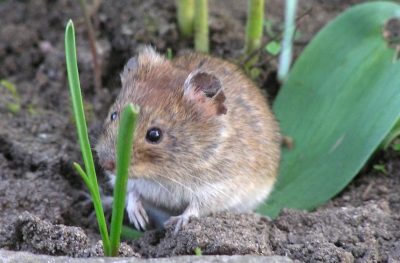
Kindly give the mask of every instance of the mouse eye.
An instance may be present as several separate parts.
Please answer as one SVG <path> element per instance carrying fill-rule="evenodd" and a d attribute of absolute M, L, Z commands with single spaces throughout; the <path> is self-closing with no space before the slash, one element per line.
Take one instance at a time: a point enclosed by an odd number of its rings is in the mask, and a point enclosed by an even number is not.
<path fill-rule="evenodd" d="M 159 143 L 162 137 L 162 133 L 161 129 L 154 127 L 148 130 L 146 134 L 146 140 L 151 143 Z"/>
<path fill-rule="evenodd" d="M 117 118 L 118 114 L 116 111 L 114 112 L 110 115 L 111 122 L 112 121 L 113 121 Z"/>

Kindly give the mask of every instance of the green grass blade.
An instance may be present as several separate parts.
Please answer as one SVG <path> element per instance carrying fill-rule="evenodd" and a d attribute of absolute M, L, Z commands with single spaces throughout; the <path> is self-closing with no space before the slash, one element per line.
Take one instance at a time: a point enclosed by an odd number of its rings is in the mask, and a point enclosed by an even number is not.
<path fill-rule="evenodd" d="M 195 0 L 195 18 L 194 25 L 195 33 L 194 40 L 195 44 L 195 48 L 196 52 L 209 53 L 209 37 L 208 14 L 208 0 Z"/>
<path fill-rule="evenodd" d="M 100 231 L 103 241 L 104 251 L 105 255 L 110 255 L 110 243 L 105 219 L 99 191 L 91 149 L 89 141 L 86 123 L 83 107 L 77 63 L 75 43 L 75 36 L 73 22 L 70 20 L 67 25 L 65 33 L 65 41 L 66 61 L 69 85 L 70 92 L 79 140 L 81 150 L 85 165 L 86 173 L 90 182 L 91 187 L 93 191 L 92 195 L 97 219 L 98 221 Z"/>
<path fill-rule="evenodd" d="M 293 149 L 284 149 L 278 180 L 274 190 L 261 212 L 275 218 L 283 207 L 302 209 L 314 209 L 334 196 L 344 188 L 360 170 L 400 117 L 400 61 L 394 61 L 396 50 L 388 46 L 382 35 L 383 28 L 388 19 L 400 16 L 400 5 L 393 2 L 372 2 L 355 6 L 349 9 L 321 30 L 296 61 L 287 81 L 279 93 L 274 105 L 274 110 L 280 123 L 283 134 L 292 138 L 294 143 Z"/>
<path fill-rule="evenodd" d="M 179 30 L 183 37 L 189 37 L 193 35 L 194 23 L 194 0 L 177 0 L 177 17 Z"/>
<path fill-rule="evenodd" d="M 112 215 L 110 239 L 111 245 L 111 252 L 113 256 L 117 256 L 118 254 L 122 224 L 124 214 L 126 191 L 128 179 L 128 175 L 133 145 L 134 132 L 136 124 L 137 116 L 139 112 L 139 108 L 134 106 L 133 104 L 130 104 L 125 107 L 122 113 L 119 127 L 117 143 L 117 152 L 116 156 L 117 164 L 116 163 L 117 174 L 114 189 L 114 198 Z"/>
<path fill-rule="evenodd" d="M 101 197 L 99 191 L 94 189 L 93 188 L 92 198 L 98 224 L 103 243 L 103 247 L 105 256 L 111 256 L 111 249 L 107 226 L 106 221 L 104 214 Z"/>
<path fill-rule="evenodd" d="M 246 24 L 245 45 L 244 51 L 246 55 L 249 55 L 256 50 L 260 48 L 262 39 L 263 32 L 264 10 L 264 0 L 248 0 L 247 20 Z"/>
<path fill-rule="evenodd" d="M 90 179 L 93 180 L 93 176 L 95 175 L 95 171 L 91 149 L 89 141 L 85 117 L 84 113 L 83 102 L 81 92 L 77 62 L 75 44 L 75 38 L 74 27 L 72 21 L 69 21 L 67 25 L 66 32 L 65 44 L 66 50 L 66 60 L 70 92 L 76 124 L 79 139 L 80 147 L 81 148 L 85 166 L 86 171 Z"/>
<path fill-rule="evenodd" d="M 99 228 L 101 233 L 107 237 L 106 241 L 103 240 L 103 244 L 106 244 L 108 237 L 107 227 L 106 223 L 102 209 L 102 204 L 100 196 L 93 188 L 91 183 L 88 177 L 81 167 L 78 163 L 73 163 L 73 165 L 75 169 L 80 175 L 85 183 L 85 184 L 89 190 L 95 210 L 96 216 L 98 220 Z M 104 254 L 107 256 L 111 256 L 110 248 L 106 248 L 104 245 Z"/>

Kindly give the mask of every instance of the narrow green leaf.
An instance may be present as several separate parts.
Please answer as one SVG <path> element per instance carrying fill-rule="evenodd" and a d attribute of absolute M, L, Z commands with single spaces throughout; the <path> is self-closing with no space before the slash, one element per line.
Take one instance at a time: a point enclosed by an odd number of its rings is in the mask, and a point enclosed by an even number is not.
<path fill-rule="evenodd" d="M 249 55 L 261 46 L 262 37 L 263 33 L 264 11 L 264 0 L 248 0 L 246 28 L 245 42 L 245 46 L 244 51 L 246 55 Z"/>
<path fill-rule="evenodd" d="M 195 11 L 194 4 L 194 0 L 177 0 L 177 18 L 179 30 L 182 35 L 183 36 L 187 38 L 193 35 L 194 23 L 194 15 Z"/>
<path fill-rule="evenodd" d="M 198 52 L 209 53 L 209 37 L 208 14 L 208 0 L 195 0 L 195 5 L 194 26 L 194 30 L 195 36 L 194 34 L 195 49 Z"/>
<path fill-rule="evenodd" d="M 113 256 L 117 256 L 118 254 L 122 224 L 124 214 L 126 191 L 129 173 L 128 172 L 130 164 L 133 145 L 134 132 L 136 124 L 137 116 L 139 112 L 139 107 L 129 104 L 123 110 L 119 127 L 117 142 L 117 152 L 116 157 L 117 163 L 116 167 L 117 173 L 114 189 L 114 195 L 110 237 L 111 247 L 111 252 Z"/>
<path fill-rule="evenodd" d="M 121 237 L 124 239 L 131 240 L 135 240 L 143 236 L 143 233 L 129 227 L 123 225 L 122 228 L 121 233 Z"/>
<path fill-rule="evenodd" d="M 75 44 L 75 36 L 73 24 L 71 20 L 67 24 L 65 36 L 66 35 L 65 41 L 66 53 L 66 61 L 71 99 L 73 106 L 74 115 L 75 117 L 79 141 L 82 152 L 86 170 L 88 175 L 90 179 L 95 175 L 95 171 L 91 149 L 89 141 L 85 117 L 84 112 L 78 71 Z"/>
<path fill-rule="evenodd" d="M 93 189 L 93 188 L 90 181 L 88 177 L 81 167 L 78 163 L 74 162 L 73 165 L 74 168 L 78 173 L 81 177 L 85 184 L 89 190 L 89 191 L 92 195 Z"/>
<path fill-rule="evenodd" d="M 110 255 L 110 244 L 107 227 L 98 186 L 91 149 L 89 141 L 85 118 L 81 93 L 77 63 L 75 43 L 75 36 L 73 23 L 71 19 L 66 26 L 65 37 L 65 47 L 67 71 L 70 93 L 77 130 L 81 150 L 85 165 L 86 173 L 92 189 L 92 197 L 101 235 L 102 237 L 105 255 Z"/>
<path fill-rule="evenodd" d="M 266 205 L 261 208 L 262 213 L 275 217 L 283 207 L 303 209 L 313 209 L 330 199 L 345 187 L 358 172 L 400 118 L 400 62 L 393 60 L 396 51 L 388 46 L 382 35 L 382 30 L 387 20 L 400 14 L 400 5 L 390 2 L 373 2 L 359 5 L 349 9 L 324 28 L 307 47 L 296 62 L 288 79 L 275 101 L 274 109 L 284 135 L 289 136 L 294 139 L 294 148 L 283 150 L 283 158 L 277 183 Z"/>

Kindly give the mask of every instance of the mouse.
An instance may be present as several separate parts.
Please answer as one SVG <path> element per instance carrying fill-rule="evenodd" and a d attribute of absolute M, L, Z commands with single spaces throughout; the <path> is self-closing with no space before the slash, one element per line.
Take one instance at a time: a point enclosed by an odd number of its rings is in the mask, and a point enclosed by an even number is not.
<path fill-rule="evenodd" d="M 278 123 L 267 103 L 266 97 L 254 83 L 235 65 L 222 59 L 203 54 L 188 52 L 169 60 L 150 47 L 146 47 L 127 62 L 120 76 L 122 87 L 109 112 L 95 148 L 100 166 L 111 179 L 111 185 L 115 181 L 116 161 L 116 141 L 120 115 L 125 105 L 132 103 L 139 106 L 140 110 L 134 135 L 134 141 L 127 188 L 126 211 L 130 222 L 137 229 L 142 231 L 156 227 L 175 227 L 175 233 L 187 225 L 191 217 L 200 217 L 215 213 L 226 211 L 237 213 L 249 213 L 265 201 L 271 192 L 277 177 L 281 151 L 281 137 Z"/>

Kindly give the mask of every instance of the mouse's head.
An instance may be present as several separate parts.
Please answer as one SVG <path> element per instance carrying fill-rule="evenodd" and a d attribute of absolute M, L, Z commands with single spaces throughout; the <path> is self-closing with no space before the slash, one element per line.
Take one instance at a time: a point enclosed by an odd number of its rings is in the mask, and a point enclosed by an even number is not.
<path fill-rule="evenodd" d="M 224 104 L 225 98 L 222 88 L 222 83 L 214 74 L 198 69 L 191 72 L 187 69 L 177 68 L 168 60 L 162 57 L 149 47 L 139 54 L 137 58 L 130 58 L 121 76 L 122 89 L 111 109 L 104 124 L 104 128 L 96 148 L 99 157 L 100 165 L 111 173 L 115 173 L 115 150 L 120 114 L 124 107 L 129 103 L 140 105 L 140 112 L 135 133 L 131 165 L 129 173 L 131 178 L 141 178 L 164 179 L 172 181 L 195 176 L 200 171 L 207 167 L 207 163 L 215 161 L 215 155 L 224 136 L 226 108 Z"/>

